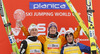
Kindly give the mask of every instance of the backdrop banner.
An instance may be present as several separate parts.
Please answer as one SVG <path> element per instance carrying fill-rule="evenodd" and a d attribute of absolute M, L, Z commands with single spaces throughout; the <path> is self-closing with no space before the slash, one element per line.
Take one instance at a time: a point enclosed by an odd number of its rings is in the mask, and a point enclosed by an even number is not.
<path fill-rule="evenodd" d="M 22 19 L 22 22 L 24 26 L 28 29 L 28 28 L 32 23 L 37 24 L 39 31 L 38 35 L 47 35 L 47 29 L 48 25 L 50 22 L 54 22 L 57 23 L 58 29 L 58 33 L 59 31 L 60 35 L 62 35 L 66 32 L 65 31 L 70 29 L 71 30 L 74 32 L 79 24 L 78 23 L 77 21 L 71 12 L 69 8 L 65 2 L 64 0 L 3 0 L 4 2 L 5 8 L 9 19 L 11 23 L 12 31 L 14 35 L 19 49 L 20 49 L 20 44 L 22 40 L 26 39 L 26 37 L 23 33 L 20 28 L 16 27 L 16 18 L 14 16 L 14 12 L 19 9 L 23 10 L 25 14 L 25 18 Z M 9 40 L 7 36 L 6 31 L 4 27 L 3 22 L 1 18 L 1 15 L 0 18 L 0 54 L 11 54 L 12 50 Z M 99 6 L 100 4 L 100 0 L 93 0 L 93 9 L 95 10 L 94 15 L 94 19 L 95 31 L 97 38 L 97 42 L 100 47 L 100 35 L 99 37 L 100 31 L 99 33 L 100 27 L 100 14 L 99 16 L 100 10 Z M 81 17 L 85 23 L 88 28 L 88 21 L 86 7 L 86 0 L 71 0 L 72 3 Z M 76 40 L 76 41 L 86 45 L 89 46 L 90 44 L 89 40 L 85 34 L 82 29 L 81 29 L 79 37 Z M 83 54 L 85 54 L 84 52 Z"/>

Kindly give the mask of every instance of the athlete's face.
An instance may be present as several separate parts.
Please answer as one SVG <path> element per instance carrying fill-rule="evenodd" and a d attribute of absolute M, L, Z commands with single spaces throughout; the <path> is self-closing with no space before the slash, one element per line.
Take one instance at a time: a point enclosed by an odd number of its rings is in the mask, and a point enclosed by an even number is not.
<path fill-rule="evenodd" d="M 68 35 L 66 38 L 68 43 L 71 43 L 73 40 L 73 35 Z"/>
<path fill-rule="evenodd" d="M 53 25 L 50 29 L 50 34 L 56 34 L 56 32 L 57 32 L 55 27 Z"/>
<path fill-rule="evenodd" d="M 33 36 L 37 36 L 38 32 L 39 31 L 35 28 L 33 28 L 32 30 L 31 28 L 30 35 Z"/>

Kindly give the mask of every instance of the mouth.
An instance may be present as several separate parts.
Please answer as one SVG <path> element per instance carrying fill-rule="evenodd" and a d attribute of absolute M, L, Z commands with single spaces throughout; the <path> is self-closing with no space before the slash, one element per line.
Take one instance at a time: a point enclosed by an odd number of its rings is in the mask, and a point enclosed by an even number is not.
<path fill-rule="evenodd" d="M 51 30 L 51 32 L 56 32 L 53 30 Z"/>
<path fill-rule="evenodd" d="M 37 33 L 32 33 L 34 35 Z"/>
<path fill-rule="evenodd" d="M 71 42 L 71 39 L 68 40 Z"/>
<path fill-rule="evenodd" d="M 56 31 L 51 31 L 53 33 Z"/>

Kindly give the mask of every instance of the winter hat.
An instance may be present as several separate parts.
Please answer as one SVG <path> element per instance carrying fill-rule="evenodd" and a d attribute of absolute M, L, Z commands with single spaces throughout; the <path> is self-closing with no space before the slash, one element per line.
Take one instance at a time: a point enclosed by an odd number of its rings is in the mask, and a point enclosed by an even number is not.
<path fill-rule="evenodd" d="M 71 35 L 73 35 L 73 31 L 71 30 L 67 30 L 65 34 L 65 39 L 66 37 L 66 36 Z"/>
<path fill-rule="evenodd" d="M 34 28 L 36 28 L 38 31 L 38 29 L 37 25 L 32 23 L 29 27 L 28 30 L 30 34 L 30 31 Z"/>
<path fill-rule="evenodd" d="M 55 22 L 51 22 L 50 24 L 49 22 L 48 28 L 48 32 L 53 25 L 56 29 L 57 31 L 57 24 Z"/>

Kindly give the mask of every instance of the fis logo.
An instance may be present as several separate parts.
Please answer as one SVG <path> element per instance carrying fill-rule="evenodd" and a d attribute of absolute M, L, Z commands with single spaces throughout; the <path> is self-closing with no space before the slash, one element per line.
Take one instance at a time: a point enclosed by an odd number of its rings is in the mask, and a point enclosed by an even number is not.
<path fill-rule="evenodd" d="M 64 2 L 30 2 L 29 4 L 29 8 L 32 9 L 69 9 L 68 5 Z"/>
<path fill-rule="evenodd" d="M 16 42 L 16 41 L 13 35 L 11 35 L 10 37 L 9 35 L 9 40 L 11 44 Z"/>

